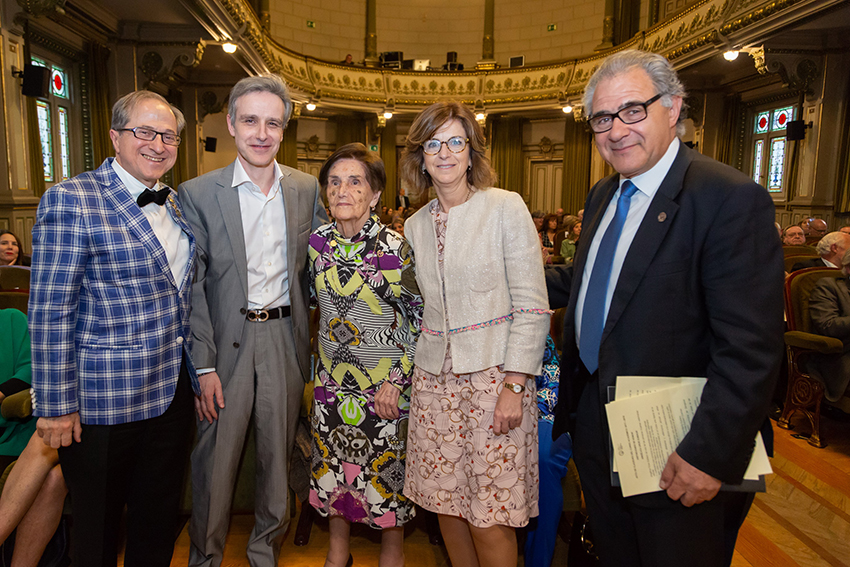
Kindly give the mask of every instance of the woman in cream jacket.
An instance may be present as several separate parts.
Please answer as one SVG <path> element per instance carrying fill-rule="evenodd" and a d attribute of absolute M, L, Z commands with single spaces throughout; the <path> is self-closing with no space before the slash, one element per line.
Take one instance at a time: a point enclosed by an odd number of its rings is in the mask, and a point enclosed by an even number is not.
<path fill-rule="evenodd" d="M 407 220 L 404 231 L 416 255 L 416 278 L 425 303 L 422 331 L 417 345 L 409 426 L 405 495 L 422 507 L 439 514 L 441 530 L 453 565 L 498 567 L 517 565 L 516 529 L 537 514 L 538 485 L 536 400 L 534 375 L 539 374 L 549 320 L 548 302 L 538 239 L 531 216 L 519 194 L 490 187 L 495 177 L 484 152 L 484 135 L 469 109 L 453 101 L 433 104 L 417 117 L 411 128 L 401 166 L 407 187 L 421 191 L 433 185 L 438 197 Z"/>

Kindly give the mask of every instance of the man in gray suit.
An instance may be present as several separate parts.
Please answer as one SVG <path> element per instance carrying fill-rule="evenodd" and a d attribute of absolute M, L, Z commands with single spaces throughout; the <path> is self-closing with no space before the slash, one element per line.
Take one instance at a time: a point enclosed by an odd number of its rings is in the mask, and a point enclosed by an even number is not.
<path fill-rule="evenodd" d="M 200 421 L 197 444 L 192 455 L 193 509 L 189 532 L 192 544 L 189 565 L 217 567 L 221 564 L 238 465 L 252 415 L 256 442 L 256 477 L 255 524 L 246 551 L 252 567 L 276 566 L 288 517 L 287 503 L 288 465 L 305 381 L 310 375 L 309 326 L 306 256 L 310 232 L 328 221 L 316 178 L 277 163 L 275 158 L 293 108 L 287 87 L 279 77 L 271 75 L 242 79 L 231 91 L 227 117 L 228 129 L 235 140 L 238 156 L 233 164 L 182 184 L 179 191 L 186 217 L 195 232 L 198 258 L 191 317 L 194 344 L 193 354 L 202 392 L 194 401 Z"/>

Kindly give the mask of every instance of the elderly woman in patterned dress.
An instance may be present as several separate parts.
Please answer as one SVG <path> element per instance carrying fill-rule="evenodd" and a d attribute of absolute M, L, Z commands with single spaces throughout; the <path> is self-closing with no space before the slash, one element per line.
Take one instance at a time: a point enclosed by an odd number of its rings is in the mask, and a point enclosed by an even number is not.
<path fill-rule="evenodd" d="M 310 503 L 324 516 L 330 516 L 330 543 L 325 567 L 350 565 L 349 544 L 350 522 L 358 522 L 383 530 L 380 567 L 391 567 L 404 565 L 402 525 L 413 517 L 413 504 L 402 494 L 408 415 L 415 340 L 421 324 L 422 306 L 413 271 L 413 252 L 403 237 L 381 224 L 373 210 L 387 181 L 381 159 L 358 142 L 340 147 L 322 167 L 318 180 L 326 192 L 334 222 L 319 228 L 310 236 L 311 296 L 320 308 L 319 354 L 315 376 Z"/>
<path fill-rule="evenodd" d="M 467 567 L 514 567 L 517 563 L 515 528 L 523 526 L 538 513 L 538 458 L 537 411 L 534 376 L 540 373 L 549 316 L 539 239 L 530 215 L 519 193 L 493 188 L 494 174 L 484 153 L 484 135 L 468 107 L 452 102 L 439 102 L 425 109 L 412 124 L 401 164 L 404 185 L 421 193 L 433 185 L 438 197 L 407 220 L 404 231 L 417 256 L 417 278 L 425 303 L 422 330 L 417 347 L 411 406 L 405 495 L 422 507 L 439 514 L 441 530 L 453 565 Z"/>

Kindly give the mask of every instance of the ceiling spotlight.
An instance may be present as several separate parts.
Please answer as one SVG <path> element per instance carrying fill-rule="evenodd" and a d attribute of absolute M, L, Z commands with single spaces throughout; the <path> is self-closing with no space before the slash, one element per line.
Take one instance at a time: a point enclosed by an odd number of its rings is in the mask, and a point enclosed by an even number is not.
<path fill-rule="evenodd" d="M 478 112 L 480 113 L 476 113 L 475 117 L 478 122 L 482 121 L 486 119 L 486 114 L 482 112 Z"/>
<path fill-rule="evenodd" d="M 732 61 L 736 60 L 739 54 L 740 53 L 736 50 L 728 50 L 723 53 L 723 57 L 728 61 Z"/>
<path fill-rule="evenodd" d="M 231 54 L 235 53 L 237 49 L 237 45 L 234 43 L 230 42 L 226 42 L 222 44 L 222 48 L 225 53 Z"/>
<path fill-rule="evenodd" d="M 566 105 L 562 107 L 562 111 L 566 114 L 572 113 L 573 109 L 574 108 L 570 105 Z"/>
<path fill-rule="evenodd" d="M 386 119 L 390 119 L 393 117 L 393 113 L 389 111 L 385 111 L 382 116 Z"/>
<path fill-rule="evenodd" d="M 314 111 L 316 108 L 316 104 L 310 102 L 306 104 L 306 109 L 309 111 Z"/>

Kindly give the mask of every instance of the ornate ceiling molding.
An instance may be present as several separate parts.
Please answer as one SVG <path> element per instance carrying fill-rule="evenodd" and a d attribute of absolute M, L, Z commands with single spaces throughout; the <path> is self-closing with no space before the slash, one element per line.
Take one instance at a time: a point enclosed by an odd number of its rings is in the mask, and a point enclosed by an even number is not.
<path fill-rule="evenodd" d="M 640 33 L 627 42 L 615 48 L 558 64 L 499 70 L 476 70 L 456 72 L 421 72 L 342 66 L 293 52 L 274 40 L 246 0 L 180 0 L 196 13 L 203 13 L 208 30 L 212 26 L 221 38 L 235 41 L 240 47 L 239 55 L 244 66 L 255 73 L 274 72 L 284 77 L 292 89 L 295 102 L 304 103 L 310 100 L 328 106 L 377 113 L 390 106 L 397 112 L 417 112 L 424 106 L 447 97 L 484 108 L 489 112 L 506 112 L 524 109 L 560 108 L 566 101 L 576 107 L 587 81 L 605 57 L 617 51 L 630 48 L 644 49 L 665 55 L 677 68 L 684 68 L 728 49 L 749 46 L 758 42 L 769 32 L 787 25 L 790 21 L 830 9 L 844 0 L 704 0 Z"/>

